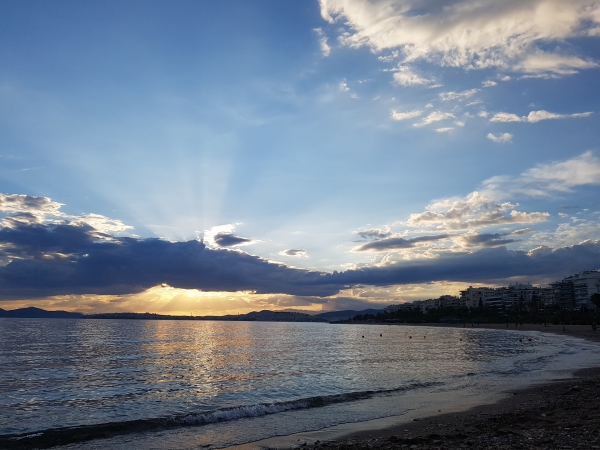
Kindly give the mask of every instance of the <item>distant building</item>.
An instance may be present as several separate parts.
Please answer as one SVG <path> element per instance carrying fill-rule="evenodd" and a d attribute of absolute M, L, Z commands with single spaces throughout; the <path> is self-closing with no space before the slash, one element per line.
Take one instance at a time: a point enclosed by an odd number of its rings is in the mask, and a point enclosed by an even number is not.
<path fill-rule="evenodd" d="M 516 283 L 516 284 L 508 286 L 504 294 L 505 304 L 505 308 L 516 310 L 532 310 L 535 306 L 534 302 L 540 302 L 540 287 L 535 287 L 528 283 L 524 284 L 520 283 Z"/>
<path fill-rule="evenodd" d="M 591 271 L 585 271 L 568 278 L 573 282 L 574 298 L 575 308 L 578 309 L 586 308 L 595 309 L 596 307 L 591 301 L 591 296 L 596 293 L 600 293 L 600 271 L 596 270 Z"/>
<path fill-rule="evenodd" d="M 504 287 L 493 288 L 489 287 L 476 287 L 470 286 L 460 292 L 460 297 L 446 295 L 433 299 L 421 300 L 385 307 L 384 312 L 390 312 L 401 311 L 416 308 L 425 313 L 430 310 L 442 307 L 451 307 L 456 308 L 465 307 L 472 308 L 487 307 L 502 310 L 532 311 L 552 307 L 556 307 L 568 310 L 597 309 L 591 301 L 592 294 L 600 294 L 600 270 L 590 270 L 566 277 L 562 280 L 551 284 L 547 287 L 536 287 L 529 283 L 517 283 Z"/>
<path fill-rule="evenodd" d="M 466 307 L 471 308 L 476 308 L 486 306 L 487 299 L 494 298 L 498 295 L 497 294 L 494 288 L 484 287 L 475 287 L 469 286 L 466 290 L 460 291 L 460 300 Z"/>
<path fill-rule="evenodd" d="M 561 281 L 558 281 L 550 285 L 551 291 L 552 289 L 553 304 L 561 309 L 570 310 L 575 309 L 575 301 L 573 281 L 567 278 L 566 278 Z"/>
<path fill-rule="evenodd" d="M 447 295 L 443 295 L 439 298 L 440 306 L 443 307 L 448 307 L 459 308 L 463 306 L 460 298 L 456 296 Z"/>

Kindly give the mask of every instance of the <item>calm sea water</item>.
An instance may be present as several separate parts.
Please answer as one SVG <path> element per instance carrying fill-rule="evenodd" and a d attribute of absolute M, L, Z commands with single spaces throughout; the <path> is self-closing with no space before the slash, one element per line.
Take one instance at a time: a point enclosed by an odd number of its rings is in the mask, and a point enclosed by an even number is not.
<path fill-rule="evenodd" d="M 600 364 L 598 346 L 580 340 L 539 333 L 468 328 L 461 329 L 390 326 L 334 325 L 314 323 L 268 323 L 252 322 L 19 319 L 0 319 L 0 438 L 32 439 L 52 429 L 66 435 L 84 426 L 91 430 L 112 423 L 112 438 L 75 444 L 76 448 L 131 447 L 132 440 L 147 448 L 197 448 L 201 446 L 224 447 L 251 441 L 389 416 L 400 416 L 423 405 L 422 399 L 449 399 L 487 393 L 555 376 L 561 370 Z"/>

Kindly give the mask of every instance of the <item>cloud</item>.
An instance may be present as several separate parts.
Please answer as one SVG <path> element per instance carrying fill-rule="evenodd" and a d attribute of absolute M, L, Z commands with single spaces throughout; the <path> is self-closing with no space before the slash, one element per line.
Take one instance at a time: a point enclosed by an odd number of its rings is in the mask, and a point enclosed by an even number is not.
<path fill-rule="evenodd" d="M 512 239 L 506 239 L 507 234 L 505 233 L 481 234 L 475 231 L 456 236 L 454 240 L 457 244 L 464 248 L 480 247 L 481 248 L 489 248 L 503 246 L 519 241 Z"/>
<path fill-rule="evenodd" d="M 471 283 L 490 283 L 494 282 L 505 283 L 510 277 L 549 278 L 559 279 L 567 275 L 596 267 L 600 258 L 600 241 L 588 241 L 581 244 L 552 250 L 542 247 L 528 252 L 520 250 L 510 250 L 503 246 L 482 249 L 477 251 L 447 252 L 433 258 L 405 260 L 398 263 L 384 266 L 359 268 L 325 276 L 326 281 L 332 280 L 336 283 L 345 283 L 349 285 L 361 284 L 375 286 L 387 286 L 420 283 L 428 283 L 434 281 L 449 281 Z"/>
<path fill-rule="evenodd" d="M 216 233 L 213 238 L 215 244 L 221 247 L 230 247 L 249 244 L 256 242 L 251 239 L 240 237 L 235 235 L 231 233 Z"/>
<path fill-rule="evenodd" d="M 479 111 L 477 114 L 478 118 L 479 117 L 487 118 L 488 116 L 488 112 L 486 111 Z"/>
<path fill-rule="evenodd" d="M 419 127 L 424 126 L 436 122 L 441 121 L 446 119 L 455 118 L 455 116 L 451 113 L 444 112 L 438 111 L 434 111 L 424 118 L 419 122 L 412 126 Z"/>
<path fill-rule="evenodd" d="M 500 113 L 496 113 L 490 120 L 490 122 L 522 122 L 523 118 L 520 117 L 515 114 L 502 112 Z"/>
<path fill-rule="evenodd" d="M 404 0 L 320 0 L 321 16 L 329 22 L 343 25 L 339 38 L 342 45 L 356 48 L 366 46 L 377 52 L 388 50 L 400 50 L 405 62 L 423 60 L 445 66 L 473 69 L 496 68 L 509 69 L 526 73 L 551 73 L 566 75 L 597 66 L 596 62 L 571 52 L 567 53 L 559 49 L 553 52 L 543 51 L 541 45 L 546 48 L 572 38 L 598 35 L 599 18 L 597 0 L 573 0 L 566 2 L 551 0 L 527 0 L 516 2 L 453 0 L 439 4 L 435 3 L 411 2 Z"/>
<path fill-rule="evenodd" d="M 50 215 L 57 216 L 61 215 L 60 209 L 64 204 L 52 201 L 52 200 L 46 197 L 33 196 L 17 194 L 0 194 L 0 211 L 7 213 L 27 213 L 37 217 L 42 217 L 46 215 Z"/>
<path fill-rule="evenodd" d="M 494 115 L 490 120 L 490 122 L 524 122 L 535 123 L 543 120 L 575 118 L 582 118 L 591 116 L 594 113 L 589 112 L 570 114 L 559 114 L 550 112 L 543 110 L 532 111 L 526 116 L 520 117 L 515 114 L 502 112 Z"/>
<path fill-rule="evenodd" d="M 393 120 L 402 121 L 400 120 L 405 120 L 420 116 L 424 112 L 417 110 L 406 112 L 398 112 L 394 110 L 391 111 L 391 116 Z"/>
<path fill-rule="evenodd" d="M 474 230 L 481 228 L 504 225 L 529 224 L 543 223 L 550 219 L 550 213 L 535 211 L 531 212 L 519 211 L 516 204 L 505 200 L 517 197 L 554 197 L 558 192 L 571 193 L 577 186 L 592 185 L 600 185 L 600 160 L 589 151 L 577 157 L 563 161 L 557 161 L 538 165 L 516 176 L 497 176 L 485 180 L 477 190 L 462 198 L 448 198 L 435 201 L 428 205 L 423 212 L 410 214 L 408 220 L 399 223 L 405 226 L 439 230 Z"/>
<path fill-rule="evenodd" d="M 546 197 L 551 196 L 558 192 L 571 193 L 574 187 L 588 185 L 600 185 L 600 159 L 594 156 L 592 152 L 586 152 L 579 156 L 565 161 L 556 161 L 536 166 L 515 177 L 497 176 L 484 181 L 482 185 L 481 190 L 484 194 L 492 198 L 499 199 L 506 198 L 510 196 L 523 195 L 531 197 Z"/>
<path fill-rule="evenodd" d="M 483 82 L 482 83 L 483 87 L 492 87 L 497 85 L 498 83 L 494 81 L 488 80 Z"/>
<path fill-rule="evenodd" d="M 397 67 L 394 71 L 393 77 L 396 84 L 404 86 L 414 86 L 431 84 L 434 81 L 421 76 L 414 72 L 412 68 L 408 66 L 402 65 Z"/>
<path fill-rule="evenodd" d="M 118 233 L 133 229 L 133 227 L 125 224 L 121 221 L 116 219 L 110 219 L 105 216 L 97 214 L 69 215 L 59 210 L 65 205 L 54 201 L 46 197 L 42 197 L 14 194 L 0 194 L 0 213 L 4 213 L 6 216 L 0 220 L 0 225 L 4 227 L 13 227 L 25 224 L 64 223 L 70 223 L 76 225 L 90 225 L 96 230 L 98 239 L 104 233 Z"/>
<path fill-rule="evenodd" d="M 216 226 L 204 232 L 204 240 L 212 246 L 223 247 L 230 247 L 253 244 L 258 241 L 256 240 L 242 237 L 235 235 L 234 231 L 235 231 L 236 224 L 228 224 L 224 225 Z"/>
<path fill-rule="evenodd" d="M 466 90 L 462 92 L 456 92 L 452 91 L 445 93 L 440 93 L 439 96 L 442 101 L 459 100 L 463 100 L 470 97 L 480 91 L 477 89 L 469 89 L 471 90 Z"/>
<path fill-rule="evenodd" d="M 422 236 L 410 239 L 408 239 L 401 237 L 390 237 L 366 243 L 352 249 L 355 252 L 378 252 L 391 250 L 412 248 L 417 246 L 417 244 L 422 243 L 442 240 L 451 237 L 447 234 L 431 236 Z"/>
<path fill-rule="evenodd" d="M 594 61 L 580 58 L 576 56 L 547 53 L 537 51 L 526 56 L 521 62 L 516 65 L 515 69 L 528 73 L 550 73 L 562 75 L 569 75 L 577 73 L 582 69 L 589 69 L 598 67 L 598 64 Z"/>
<path fill-rule="evenodd" d="M 324 34 L 321 28 L 317 28 L 313 30 L 318 34 L 319 38 L 319 43 L 321 52 L 324 57 L 326 57 L 330 56 L 331 50 L 330 46 L 328 44 L 328 40 L 326 36 Z"/>
<path fill-rule="evenodd" d="M 595 267 L 600 256 L 600 242 L 592 241 L 558 249 L 540 248 L 528 252 L 505 249 L 505 244 L 514 242 L 513 237 L 526 233 L 523 229 L 505 233 L 451 235 L 446 233 L 408 238 L 390 234 L 387 228 L 362 231 L 364 237 L 378 239 L 361 245 L 354 250 L 361 252 L 382 252 L 428 246 L 447 239 L 460 242 L 471 250 L 434 253 L 425 258 L 402 260 L 388 259 L 385 264 L 329 273 L 297 269 L 241 252 L 209 247 L 202 241 L 171 242 L 160 239 L 142 239 L 131 237 L 106 236 L 87 223 L 29 223 L 25 220 L 0 230 L 0 299 L 31 299 L 65 295 L 124 295 L 144 292 L 162 284 L 180 289 L 193 289 L 205 292 L 251 292 L 259 294 L 284 294 L 294 296 L 328 297 L 361 285 L 381 286 L 439 281 L 487 282 L 517 276 L 558 277 Z M 474 194 L 464 200 L 441 200 L 420 218 L 432 220 L 458 218 L 467 220 L 475 207 L 487 211 L 491 221 L 498 223 L 494 212 L 511 210 L 510 203 L 496 204 Z M 509 216 L 516 222 L 535 221 L 535 215 L 545 214 L 513 212 Z M 209 237 L 233 233 L 234 225 L 225 225 L 209 230 Z M 540 178 L 547 177 L 546 170 L 549 166 L 538 166 Z M 304 250 L 289 249 L 286 254 L 300 256 Z M 295 305 L 301 300 L 289 300 Z M 436 212 L 444 206 L 445 212 Z"/>
<path fill-rule="evenodd" d="M 379 228 L 374 228 L 355 232 L 356 235 L 363 239 L 381 239 L 390 237 L 393 234 L 389 227 L 385 227 L 381 229 Z"/>
<path fill-rule="evenodd" d="M 515 230 L 507 234 L 509 236 L 519 236 L 530 233 L 534 232 L 534 230 L 529 228 L 524 228 L 526 229 L 521 229 Z"/>
<path fill-rule="evenodd" d="M 547 111 L 541 110 L 539 111 L 531 111 L 527 117 L 527 121 L 531 123 L 535 123 L 544 120 L 555 119 L 574 118 L 578 118 L 589 117 L 593 112 L 588 112 L 572 114 L 558 114 L 549 112 Z"/>
<path fill-rule="evenodd" d="M 341 92 L 347 92 L 350 90 L 345 79 L 343 81 L 339 83 L 339 88 Z"/>
<path fill-rule="evenodd" d="M 487 138 L 497 143 L 508 143 L 512 141 L 513 135 L 509 133 L 506 133 L 495 135 L 491 133 L 488 133 Z"/>
<path fill-rule="evenodd" d="M 508 202 L 498 203 L 491 198 L 476 191 L 461 199 L 448 199 L 440 200 L 429 205 L 424 212 L 410 215 L 408 220 L 403 224 L 415 227 L 434 227 L 440 230 L 465 230 L 493 226 L 528 223 L 537 223 L 546 221 L 551 216 L 546 212 L 536 212 L 528 213 L 515 210 L 515 205 Z"/>
<path fill-rule="evenodd" d="M 290 249 L 282 251 L 278 254 L 284 256 L 301 257 L 308 257 L 306 250 L 300 249 Z"/>
<path fill-rule="evenodd" d="M 445 127 L 443 128 L 438 128 L 434 130 L 439 133 L 444 133 L 449 132 L 455 129 L 452 127 Z"/>
<path fill-rule="evenodd" d="M 109 294 L 116 295 L 140 292 L 163 283 L 183 289 L 199 289 L 205 291 L 254 291 L 258 293 L 285 293 L 293 295 L 332 295 L 338 292 L 340 286 L 332 287 L 321 283 L 322 273 L 290 268 L 282 264 L 275 264 L 245 253 L 219 249 L 210 249 L 203 243 L 195 240 L 186 242 L 170 242 L 158 239 L 142 239 L 123 237 L 100 241 L 96 239 L 96 231 L 89 225 L 25 225 L 21 227 L 0 229 L 0 257 L 8 262 L 0 268 L 0 296 L 6 298 L 43 297 L 53 295 L 82 294 Z"/>

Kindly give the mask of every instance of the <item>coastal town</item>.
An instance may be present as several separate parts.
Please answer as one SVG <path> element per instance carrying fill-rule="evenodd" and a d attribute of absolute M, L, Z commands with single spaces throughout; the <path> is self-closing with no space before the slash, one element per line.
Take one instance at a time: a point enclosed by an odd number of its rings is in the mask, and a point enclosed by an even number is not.
<path fill-rule="evenodd" d="M 471 286 L 459 292 L 461 296 L 443 295 L 438 298 L 415 301 L 387 306 L 383 311 L 386 314 L 393 314 L 399 312 L 418 309 L 424 314 L 431 310 L 442 308 L 488 308 L 500 311 L 520 311 L 529 312 L 547 309 L 584 312 L 589 311 L 594 311 L 598 308 L 592 301 L 592 296 L 600 293 L 600 270 L 589 270 L 568 276 L 545 287 L 535 286 L 528 283 L 520 283 L 510 284 L 505 287 L 475 287 Z"/>

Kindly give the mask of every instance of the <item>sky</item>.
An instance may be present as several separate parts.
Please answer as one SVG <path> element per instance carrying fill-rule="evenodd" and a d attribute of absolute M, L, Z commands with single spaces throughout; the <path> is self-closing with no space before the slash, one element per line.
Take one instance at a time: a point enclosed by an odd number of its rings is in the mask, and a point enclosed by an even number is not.
<path fill-rule="evenodd" d="M 5 1 L 0 6 L 0 308 L 31 306 L 87 312 L 132 311 L 199 315 L 241 313 L 259 309 L 321 311 L 375 307 L 457 293 L 469 285 L 499 286 L 522 281 L 543 285 L 584 270 L 600 269 L 600 0 L 441 1 L 409 0 L 171 1 Z"/>

